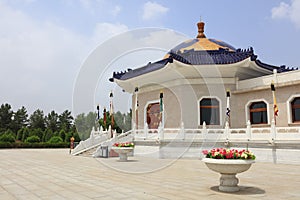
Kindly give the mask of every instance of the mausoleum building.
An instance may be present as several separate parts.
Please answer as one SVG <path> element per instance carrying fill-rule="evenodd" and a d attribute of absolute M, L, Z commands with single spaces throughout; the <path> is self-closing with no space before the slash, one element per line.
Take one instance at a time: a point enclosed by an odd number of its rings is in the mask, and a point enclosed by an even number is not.
<path fill-rule="evenodd" d="M 198 22 L 198 35 L 193 39 L 188 40 L 171 49 L 161 60 L 149 63 L 143 67 L 127 66 L 135 69 L 124 72 L 114 72 L 110 81 L 114 82 L 127 92 L 132 94 L 133 123 L 140 129 L 147 125 L 149 129 L 157 129 L 160 123 L 165 128 L 179 128 L 183 123 L 185 128 L 197 129 L 202 128 L 203 124 L 210 128 L 224 128 L 227 121 L 231 128 L 245 128 L 248 121 L 252 127 L 270 127 L 273 119 L 278 127 L 287 127 L 300 125 L 300 71 L 295 68 L 267 64 L 260 60 L 252 47 L 246 49 L 236 48 L 220 40 L 206 38 L 204 31 L 204 22 Z M 275 91 L 270 90 L 273 83 Z"/>

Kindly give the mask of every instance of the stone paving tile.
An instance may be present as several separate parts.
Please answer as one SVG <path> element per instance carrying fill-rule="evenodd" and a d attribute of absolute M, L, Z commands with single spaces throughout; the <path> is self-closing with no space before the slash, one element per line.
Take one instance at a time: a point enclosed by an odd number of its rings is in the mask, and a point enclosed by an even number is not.
<path fill-rule="evenodd" d="M 40 188 L 33 191 L 33 193 L 37 196 L 43 198 L 41 197 L 52 196 L 56 194 L 56 192 L 53 192 L 47 189 L 40 187 Z"/>
<path fill-rule="evenodd" d="M 212 172 L 198 159 L 181 159 L 176 161 L 169 159 L 158 159 L 138 157 L 130 157 L 130 162 L 124 163 L 118 161 L 118 158 L 95 158 L 76 156 L 70 156 L 67 149 L 16 149 L 11 150 L 0 150 L 0 199 L 82 199 L 179 199 L 229 199 L 233 200 L 238 199 L 300 199 L 300 174 L 299 165 L 272 164 L 270 163 L 256 163 L 246 172 L 238 175 L 240 182 L 240 191 L 233 194 L 223 193 L 218 191 L 219 174 Z"/>
<path fill-rule="evenodd" d="M 15 198 L 21 200 L 30 200 L 28 199 L 33 200 L 38 200 L 41 198 L 33 194 L 24 194 L 26 195 L 22 194 L 24 195 L 15 195 Z"/>
<path fill-rule="evenodd" d="M 3 200 L 15 200 L 16 198 L 12 195 L 10 193 L 6 192 L 7 193 L 1 193 L 0 195 L 0 199 Z"/>

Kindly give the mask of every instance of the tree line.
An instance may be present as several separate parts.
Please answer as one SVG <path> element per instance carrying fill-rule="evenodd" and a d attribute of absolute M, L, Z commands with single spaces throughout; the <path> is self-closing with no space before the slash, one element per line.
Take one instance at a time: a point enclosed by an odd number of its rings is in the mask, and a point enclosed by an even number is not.
<path fill-rule="evenodd" d="M 46 116 L 42 110 L 38 109 L 30 115 L 27 112 L 26 108 L 23 106 L 16 111 L 13 111 L 11 105 L 7 103 L 1 105 L 0 110 L 0 142 L 11 142 L 9 143 L 18 142 L 38 143 L 42 142 L 59 143 L 68 142 L 72 136 L 75 138 L 75 141 L 81 141 L 76 130 L 73 117 L 70 111 L 66 110 L 60 114 L 59 114 L 54 111 L 50 111 Z"/>
<path fill-rule="evenodd" d="M 7 103 L 1 105 L 0 110 L 0 142 L 19 143 L 68 143 L 73 136 L 76 142 L 83 140 L 89 137 L 92 127 L 98 127 L 102 126 L 103 130 L 107 130 L 111 123 L 111 116 L 108 111 L 105 118 L 104 115 L 99 119 L 96 112 L 89 112 L 86 116 L 84 113 L 80 114 L 75 118 L 71 115 L 71 111 L 67 110 L 59 114 L 53 110 L 50 113 L 46 114 L 40 109 L 35 110 L 30 116 L 24 106 L 13 112 L 11 105 Z M 131 109 L 129 113 L 123 114 L 119 111 L 114 114 L 114 128 L 119 132 L 131 130 Z"/>
<path fill-rule="evenodd" d="M 83 113 L 78 115 L 75 120 L 75 124 L 79 135 L 82 140 L 84 140 L 88 138 L 92 129 L 92 127 L 95 127 L 95 129 L 100 128 L 100 125 L 104 131 L 109 129 L 110 126 L 112 126 L 112 115 L 107 111 L 108 112 L 99 113 L 99 117 L 97 112 L 90 112 L 86 115 Z M 112 127 L 117 133 L 126 132 L 130 130 L 131 129 L 132 115 L 132 111 L 130 108 L 130 111 L 126 113 L 120 113 L 122 112 L 118 111 L 115 113 L 113 113 L 113 118 L 114 122 Z"/>

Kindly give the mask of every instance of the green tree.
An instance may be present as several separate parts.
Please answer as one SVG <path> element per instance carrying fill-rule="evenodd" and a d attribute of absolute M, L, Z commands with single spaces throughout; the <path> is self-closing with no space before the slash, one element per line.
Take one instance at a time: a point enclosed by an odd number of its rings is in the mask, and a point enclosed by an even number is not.
<path fill-rule="evenodd" d="M 65 111 L 57 117 L 59 118 L 58 121 L 59 128 L 60 130 L 64 129 L 66 131 L 70 131 L 74 119 L 71 114 L 71 111 L 65 110 Z"/>
<path fill-rule="evenodd" d="M 119 132 L 119 133 L 123 131 L 122 130 L 125 132 L 129 131 L 131 128 L 132 114 L 132 110 L 130 109 L 131 110 L 127 113 L 122 113 L 119 111 L 115 113 L 114 114 L 114 122 L 115 120 L 114 126 L 113 128 Z M 107 115 L 106 126 L 104 126 L 104 120 L 102 117 L 99 121 L 100 126 L 102 126 L 104 130 L 107 130 L 108 128 L 111 124 L 111 117 L 109 114 L 109 112 L 107 112 L 106 117 Z"/>
<path fill-rule="evenodd" d="M 28 138 L 29 134 L 29 129 L 26 127 L 22 127 L 24 128 L 19 129 L 17 133 L 16 140 L 20 140 L 24 141 L 23 138 L 24 133 L 26 136 L 26 133 Z"/>
<path fill-rule="evenodd" d="M 24 128 L 22 132 L 22 141 L 24 142 L 27 138 L 28 137 L 30 132 L 28 128 Z"/>
<path fill-rule="evenodd" d="M 60 129 L 59 135 L 62 139 L 64 142 L 66 138 L 66 133 L 64 129 L 62 129 L 61 131 Z"/>
<path fill-rule="evenodd" d="M 51 111 L 46 117 L 45 119 L 46 125 L 47 128 L 52 130 L 54 132 L 58 130 L 58 119 L 59 119 L 58 115 L 55 111 Z"/>
<path fill-rule="evenodd" d="M 31 129 L 29 135 L 29 137 L 34 136 L 38 136 L 40 138 L 44 137 L 43 136 L 43 130 L 39 128 L 35 128 L 37 129 Z"/>
<path fill-rule="evenodd" d="M 18 111 L 14 113 L 12 122 L 11 123 L 11 129 L 16 133 L 22 128 L 27 126 L 28 122 L 28 116 L 26 108 L 23 105 L 21 108 L 17 110 Z"/>
<path fill-rule="evenodd" d="M 0 108 L 0 131 L 5 131 L 10 128 L 12 120 L 13 114 L 13 110 L 12 112 L 11 107 L 10 105 L 6 103 L 7 104 L 2 104 Z"/>
<path fill-rule="evenodd" d="M 74 139 L 75 142 L 80 142 L 80 138 L 77 132 L 69 132 L 66 134 L 65 141 L 66 142 L 70 142 L 70 138 L 73 137 L 74 137 L 75 141 Z"/>
<path fill-rule="evenodd" d="M 43 136 L 42 141 L 45 142 L 49 141 L 52 136 L 53 138 L 53 131 L 52 130 L 47 128 L 44 132 Z"/>
<path fill-rule="evenodd" d="M 45 130 L 45 123 L 44 114 L 42 110 L 37 109 L 37 110 L 33 112 L 29 119 L 29 127 L 32 129 L 40 128 L 41 130 Z"/>
<path fill-rule="evenodd" d="M 98 125 L 98 123 L 96 120 L 97 116 L 96 113 L 90 112 L 86 115 L 86 117 L 84 113 L 78 115 L 75 120 L 75 124 L 79 137 L 80 135 L 81 140 L 83 140 L 87 139 L 90 135 L 92 128 Z"/>
<path fill-rule="evenodd" d="M 121 113 L 120 111 L 119 111 L 114 114 L 115 125 L 114 123 L 114 129 L 119 133 L 123 131 L 121 130 L 124 130 L 125 123 L 124 120 L 126 119 L 126 115 Z"/>
<path fill-rule="evenodd" d="M 108 129 L 111 124 L 111 118 L 109 112 L 106 112 L 106 123 L 104 123 L 104 117 L 99 120 L 98 122 L 100 125 L 101 127 L 102 125 L 103 130 L 108 130 Z"/>

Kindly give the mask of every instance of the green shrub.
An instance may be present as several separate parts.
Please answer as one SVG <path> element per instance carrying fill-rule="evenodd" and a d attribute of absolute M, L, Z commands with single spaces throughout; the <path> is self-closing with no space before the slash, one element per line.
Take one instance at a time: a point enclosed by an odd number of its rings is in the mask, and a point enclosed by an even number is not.
<path fill-rule="evenodd" d="M 43 136 L 42 140 L 43 138 L 43 142 L 48 142 L 51 138 L 52 136 L 53 138 L 53 131 L 50 129 L 46 129 L 44 132 Z"/>
<path fill-rule="evenodd" d="M 34 136 L 29 136 L 25 141 L 25 142 L 30 143 L 39 143 L 40 142 L 40 138 L 36 135 L 32 135 Z"/>
<path fill-rule="evenodd" d="M 14 143 L 4 142 L 0 141 L 0 148 L 13 148 L 13 144 L 16 144 Z"/>
<path fill-rule="evenodd" d="M 1 142 L 14 143 L 15 142 L 15 138 L 13 134 L 4 134 L 0 136 L 0 140 Z"/>
<path fill-rule="evenodd" d="M 46 143 L 22 143 L 24 142 L 15 143 L 1 142 L 0 140 L 0 149 L 3 148 L 69 148 L 70 146 L 70 144 L 65 142 L 63 143 L 54 144 Z"/>
<path fill-rule="evenodd" d="M 57 136 L 55 136 L 51 137 L 51 138 L 48 142 L 52 144 L 62 143 L 63 141 L 61 137 Z"/>
<path fill-rule="evenodd" d="M 65 130 L 62 129 L 59 133 L 59 136 L 63 139 L 61 140 L 65 141 L 66 135 L 66 134 Z"/>
<path fill-rule="evenodd" d="M 22 137 L 22 141 L 25 141 L 29 135 L 29 129 L 28 128 L 24 128 L 23 131 Z"/>
<path fill-rule="evenodd" d="M 43 133 L 42 129 L 38 128 L 34 129 L 31 129 L 29 133 L 29 137 L 34 136 L 38 136 L 40 140 L 41 138 L 42 140 L 43 134 Z"/>

